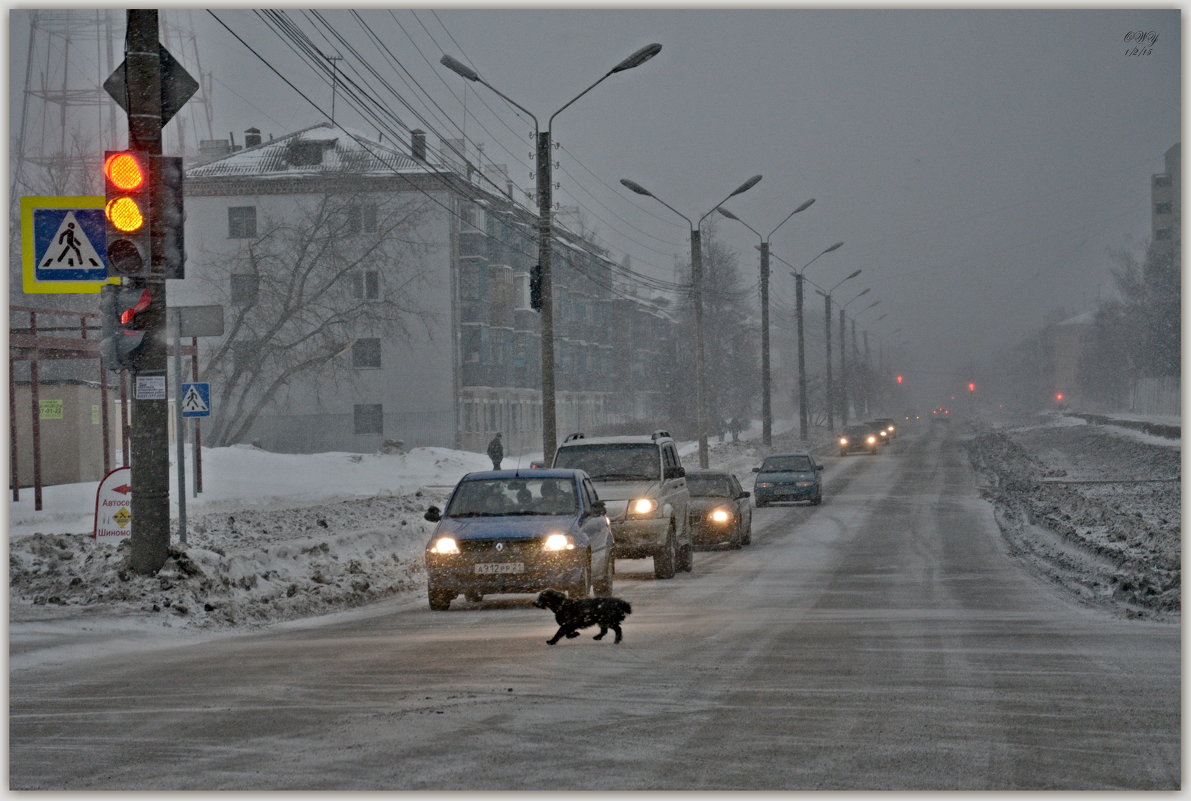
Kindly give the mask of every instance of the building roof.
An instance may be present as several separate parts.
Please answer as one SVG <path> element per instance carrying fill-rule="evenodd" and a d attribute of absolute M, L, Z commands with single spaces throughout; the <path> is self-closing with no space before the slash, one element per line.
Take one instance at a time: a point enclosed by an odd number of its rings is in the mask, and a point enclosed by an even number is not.
<path fill-rule="evenodd" d="M 396 173 L 431 173 L 439 170 L 411 158 L 407 149 L 380 142 L 355 130 L 324 122 L 239 151 L 187 170 L 187 179 L 218 178 L 246 178 L 294 177 L 347 172 L 359 175 L 392 175 Z"/>
<path fill-rule="evenodd" d="M 1088 311 L 1076 316 L 1063 320 L 1056 324 L 1059 326 L 1092 325 L 1095 321 L 1096 311 Z"/>

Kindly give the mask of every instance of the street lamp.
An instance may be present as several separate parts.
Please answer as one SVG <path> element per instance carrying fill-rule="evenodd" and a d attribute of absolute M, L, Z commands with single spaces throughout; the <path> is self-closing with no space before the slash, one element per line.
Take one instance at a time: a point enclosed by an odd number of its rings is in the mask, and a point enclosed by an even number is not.
<path fill-rule="evenodd" d="M 707 436 L 705 369 L 703 325 L 701 236 L 700 228 L 703 221 L 720 205 L 727 200 L 748 190 L 761 180 L 762 176 L 758 174 L 747 180 L 700 218 L 697 224 L 639 184 L 627 179 L 621 179 L 621 184 L 637 194 L 653 198 L 685 220 L 690 227 L 692 274 L 694 293 L 696 336 L 697 416 L 700 467 L 704 469 L 709 467 Z"/>
<path fill-rule="evenodd" d="M 807 381 L 806 377 L 805 354 L 803 289 L 804 275 L 807 268 L 822 256 L 840 248 L 845 243 L 841 242 L 835 243 L 822 251 L 800 269 L 790 273 L 796 278 L 796 326 L 798 338 L 797 349 L 799 392 L 799 432 L 800 440 L 804 442 L 808 441 L 808 431 L 809 421 Z"/>
<path fill-rule="evenodd" d="M 846 307 L 856 300 L 870 292 L 872 288 L 866 288 L 844 304 L 840 305 L 839 312 L 840 342 L 840 378 L 841 424 L 846 426 L 848 421 L 848 393 L 846 363 L 845 311 Z M 855 336 L 853 336 L 854 345 L 855 347 Z"/>
<path fill-rule="evenodd" d="M 860 395 L 863 402 L 864 417 L 871 417 L 871 401 L 873 394 L 873 385 L 869 360 L 868 330 L 864 330 L 863 335 L 864 346 L 863 351 L 864 366 L 860 373 L 863 381 L 863 389 Z M 876 300 L 857 313 L 853 315 L 853 342 L 856 343 L 856 322 L 858 317 L 881 303 L 880 299 Z"/>
<path fill-rule="evenodd" d="M 612 74 L 637 67 L 654 57 L 662 48 L 661 44 L 653 43 L 638 50 L 619 63 L 603 76 L 569 101 L 550 116 L 545 131 L 540 131 L 537 117 L 481 78 L 477 72 L 449 55 L 443 55 L 439 62 L 467 80 L 480 83 L 488 88 L 511 105 L 525 113 L 533 120 L 536 143 L 536 177 L 538 204 L 538 247 L 541 306 L 541 345 L 543 458 L 551 460 L 557 443 L 555 391 L 554 329 L 553 320 L 551 262 L 551 224 L 552 186 L 551 141 L 553 119 L 560 113 Z"/>
<path fill-rule="evenodd" d="M 859 275 L 863 270 L 858 269 L 842 279 L 833 286 L 831 290 L 825 293 L 819 292 L 825 299 L 825 324 L 826 346 L 826 392 L 828 419 L 828 431 L 834 431 L 833 389 L 831 347 L 831 332 L 832 324 L 831 301 L 832 293 L 843 283 Z"/>
<path fill-rule="evenodd" d="M 770 359 L 769 292 L 769 240 L 776 231 L 795 214 L 807 209 L 816 201 L 812 198 L 798 207 L 769 232 L 769 236 L 764 236 L 728 210 L 722 207 L 716 208 L 723 216 L 739 222 L 759 237 L 761 258 L 760 273 L 761 320 L 762 330 L 762 407 L 763 443 L 768 447 L 772 442 L 771 376 Z"/>

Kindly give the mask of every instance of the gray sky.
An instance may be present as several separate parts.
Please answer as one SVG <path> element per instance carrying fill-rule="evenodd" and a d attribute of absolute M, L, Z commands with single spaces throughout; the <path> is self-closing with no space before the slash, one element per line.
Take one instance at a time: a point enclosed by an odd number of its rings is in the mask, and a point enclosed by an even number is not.
<path fill-rule="evenodd" d="M 941 369 L 1022 337 L 1060 305 L 1073 314 L 1095 307 L 1099 295 L 1112 292 L 1110 251 L 1139 250 L 1149 235 L 1149 175 L 1163 170 L 1163 153 L 1181 137 L 1180 12 L 1132 10 L 824 10 L 783 8 L 731 11 L 708 9 L 440 10 L 362 10 L 361 15 L 442 111 L 420 100 L 412 104 L 427 120 L 392 102 L 403 124 L 429 130 L 431 147 L 463 125 L 470 143 L 483 143 L 486 160 L 505 163 L 518 186 L 532 187 L 531 125 L 483 86 L 467 83 L 436 63 L 444 51 L 470 64 L 493 86 L 536 113 L 542 122 L 631 52 L 652 41 L 664 45 L 658 57 L 636 69 L 611 76 L 555 119 L 557 202 L 580 206 L 602 242 L 642 271 L 670 278 L 675 255 L 689 254 L 687 224 L 655 201 L 633 195 L 618 184 L 632 178 L 690 217 L 700 217 L 749 176 L 763 173 L 762 183 L 725 205 L 765 234 L 805 199 L 816 198 L 816 205 L 786 223 L 772 238 L 773 254 L 799 267 L 836 240 L 846 245 L 812 265 L 807 277 L 828 288 L 856 268 L 864 272 L 836 292 L 843 300 L 872 287 L 849 311 L 882 301 L 859 319 L 909 345 L 918 369 Z M 321 115 L 261 64 L 206 12 L 185 12 L 197 32 L 203 70 L 213 72 L 216 135 L 255 126 L 274 136 L 320 121 Z M 329 85 L 300 63 L 249 9 L 216 9 L 217 15 L 328 111 Z M 326 12 L 326 18 L 405 97 L 420 93 L 377 49 L 348 12 Z M 756 280 L 756 237 L 737 223 L 720 218 L 718 231 Z M 793 283 L 786 266 L 773 262 L 777 308 L 793 305 Z M 1146 55 L 1129 56 L 1131 30 L 1158 34 Z M 337 121 L 376 133 L 338 96 Z M 330 50 L 307 16 L 290 11 L 290 17 Z"/>

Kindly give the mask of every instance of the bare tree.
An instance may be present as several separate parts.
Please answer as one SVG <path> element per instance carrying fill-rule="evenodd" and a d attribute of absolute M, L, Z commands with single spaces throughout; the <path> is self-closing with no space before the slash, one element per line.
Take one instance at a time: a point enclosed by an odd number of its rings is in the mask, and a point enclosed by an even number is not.
<path fill-rule="evenodd" d="M 308 202 L 285 220 L 265 219 L 258 235 L 238 254 L 215 265 L 212 294 L 222 298 L 230 317 L 224 337 L 208 357 L 204 371 L 218 391 L 218 417 L 213 420 L 211 435 L 214 446 L 245 441 L 256 419 L 292 381 L 318 373 L 318 381 L 336 385 L 351 379 L 340 356 L 348 353 L 359 336 L 407 337 L 412 323 L 427 326 L 435 311 L 417 308 L 418 290 L 426 278 L 421 263 L 431 244 L 416 240 L 418 224 L 427 214 L 427 201 L 411 199 L 378 200 L 378 196 L 330 192 Z"/>

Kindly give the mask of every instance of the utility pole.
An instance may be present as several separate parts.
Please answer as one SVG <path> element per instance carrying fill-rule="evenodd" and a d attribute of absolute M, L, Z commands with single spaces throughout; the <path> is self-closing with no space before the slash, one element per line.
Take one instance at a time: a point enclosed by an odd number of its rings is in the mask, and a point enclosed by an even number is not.
<path fill-rule="evenodd" d="M 795 209 L 765 236 L 723 206 L 716 208 L 722 215 L 739 222 L 760 238 L 759 250 L 761 254 L 760 281 L 761 316 L 762 324 L 762 415 L 763 443 L 767 446 L 772 445 L 772 415 L 771 392 L 772 387 L 771 370 L 769 316 L 769 279 L 770 239 L 775 232 L 796 214 L 805 210 L 815 203 L 815 199 L 811 198 Z"/>
<path fill-rule="evenodd" d="M 797 359 L 799 394 L 799 411 L 800 441 L 806 442 L 808 438 L 809 415 L 807 407 L 808 397 L 806 374 L 805 353 L 803 283 L 804 279 L 802 272 L 796 272 L 796 328 L 798 336 L 797 349 Z"/>
<path fill-rule="evenodd" d="M 830 293 L 824 295 L 825 301 L 825 324 L 826 346 L 826 386 L 827 426 L 829 431 L 834 431 L 834 418 L 833 414 L 834 400 L 832 373 L 831 335 L 832 324 L 831 301 Z"/>
<path fill-rule="evenodd" d="M 151 276 L 126 279 L 133 288 L 150 290 L 151 301 L 143 316 L 146 334 L 134 382 L 132 405 L 131 457 L 132 499 L 131 567 L 137 573 L 147 575 L 155 574 L 166 561 L 170 536 L 168 449 L 168 406 L 166 386 L 166 287 L 164 277 Z M 158 35 L 158 11 L 154 9 L 129 9 L 127 13 L 125 53 L 129 147 L 154 155 L 161 155 L 162 105 L 160 49 Z"/>
<path fill-rule="evenodd" d="M 847 426 L 848 420 L 848 388 L 847 383 L 846 360 L 845 311 L 842 304 L 839 310 L 839 319 L 840 339 L 839 343 L 840 355 L 840 382 L 841 426 Z"/>
<path fill-rule="evenodd" d="M 760 288 L 762 337 L 762 422 L 763 444 L 769 447 L 772 443 L 771 368 L 770 351 L 769 292 L 769 243 L 766 239 L 761 244 Z"/>
<path fill-rule="evenodd" d="M 166 278 L 184 278 L 182 243 L 182 179 L 180 159 L 162 158 L 162 127 L 197 89 L 197 84 L 159 42 L 158 10 L 133 8 L 126 12 L 125 60 L 104 83 L 104 88 L 127 113 L 130 151 L 148 156 L 149 196 L 148 220 L 150 247 L 134 259 L 121 262 L 118 256 L 128 256 L 129 240 L 108 241 L 107 248 L 109 274 L 122 276 L 123 287 L 144 300 L 124 313 L 135 316 L 143 338 L 134 355 L 128 354 L 135 381 L 132 401 L 131 460 L 132 495 L 131 506 L 130 566 L 136 574 L 153 575 L 167 559 L 170 536 L 166 322 Z"/>
<path fill-rule="evenodd" d="M 552 194 L 551 131 L 549 127 L 537 135 L 536 173 L 539 210 L 538 221 L 538 257 L 541 302 L 540 315 L 540 357 L 542 392 L 543 458 L 548 465 L 552 461 L 557 443 L 557 435 L 554 330 L 552 290 L 552 251 L 551 232 Z"/>
<path fill-rule="evenodd" d="M 700 225 L 693 226 L 690 236 L 696 336 L 696 365 L 697 379 L 696 383 L 698 450 L 700 469 L 707 469 L 709 465 L 709 454 L 707 430 L 704 335 L 703 326 L 703 274 L 701 252 L 701 236 Z"/>

